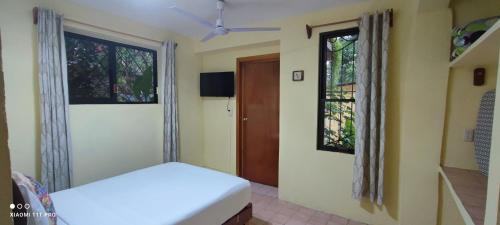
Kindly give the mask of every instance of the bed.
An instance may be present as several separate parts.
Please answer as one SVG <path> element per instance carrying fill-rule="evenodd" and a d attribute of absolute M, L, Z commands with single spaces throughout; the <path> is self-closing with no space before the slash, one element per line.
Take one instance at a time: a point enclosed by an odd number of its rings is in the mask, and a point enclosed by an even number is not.
<path fill-rule="evenodd" d="M 50 194 L 56 210 L 59 225 L 158 225 L 180 224 L 185 225 L 215 225 L 244 224 L 250 220 L 252 212 L 250 201 L 251 192 L 249 182 L 241 178 L 215 171 L 182 163 L 166 163 L 88 184 Z"/>

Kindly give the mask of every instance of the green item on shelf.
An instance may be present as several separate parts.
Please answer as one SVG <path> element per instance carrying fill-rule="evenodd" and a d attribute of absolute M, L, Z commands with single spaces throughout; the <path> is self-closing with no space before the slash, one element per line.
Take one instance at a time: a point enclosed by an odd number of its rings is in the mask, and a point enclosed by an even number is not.
<path fill-rule="evenodd" d="M 451 55 L 451 60 L 455 59 L 460 55 L 473 43 L 492 26 L 500 19 L 500 15 L 495 17 L 485 18 L 476 20 L 464 26 L 454 28 L 452 32 L 452 41 L 453 43 Z"/>

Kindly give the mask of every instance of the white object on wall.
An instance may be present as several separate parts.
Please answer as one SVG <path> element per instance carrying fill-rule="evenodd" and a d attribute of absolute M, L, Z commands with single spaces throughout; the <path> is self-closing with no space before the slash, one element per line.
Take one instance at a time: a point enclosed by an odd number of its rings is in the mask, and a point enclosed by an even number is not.
<path fill-rule="evenodd" d="M 464 134 L 464 142 L 473 142 L 474 140 L 474 129 L 465 129 Z"/>

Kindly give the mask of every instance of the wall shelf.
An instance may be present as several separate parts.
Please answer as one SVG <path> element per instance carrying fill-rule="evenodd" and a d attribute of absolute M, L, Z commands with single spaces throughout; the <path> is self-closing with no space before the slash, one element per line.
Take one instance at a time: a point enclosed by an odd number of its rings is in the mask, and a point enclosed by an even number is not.
<path fill-rule="evenodd" d="M 484 222 L 484 218 L 486 202 L 487 188 L 487 177 L 483 175 L 478 171 L 468 170 L 450 167 L 439 167 L 439 172 L 443 179 L 445 184 L 448 188 L 463 218 L 466 225 L 482 225 Z"/>
<path fill-rule="evenodd" d="M 489 29 L 475 42 L 458 57 L 453 60 L 450 64 L 450 68 L 473 66 L 483 66 L 489 64 L 497 64 L 498 60 L 500 45 L 500 19 Z"/>

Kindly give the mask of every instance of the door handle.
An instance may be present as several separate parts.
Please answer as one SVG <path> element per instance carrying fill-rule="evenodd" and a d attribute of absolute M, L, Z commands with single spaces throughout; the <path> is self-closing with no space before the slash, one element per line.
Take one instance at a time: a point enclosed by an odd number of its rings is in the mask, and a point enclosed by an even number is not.
<path fill-rule="evenodd" d="M 247 121 L 248 119 L 249 118 L 245 117 L 244 116 L 243 121 Z"/>

